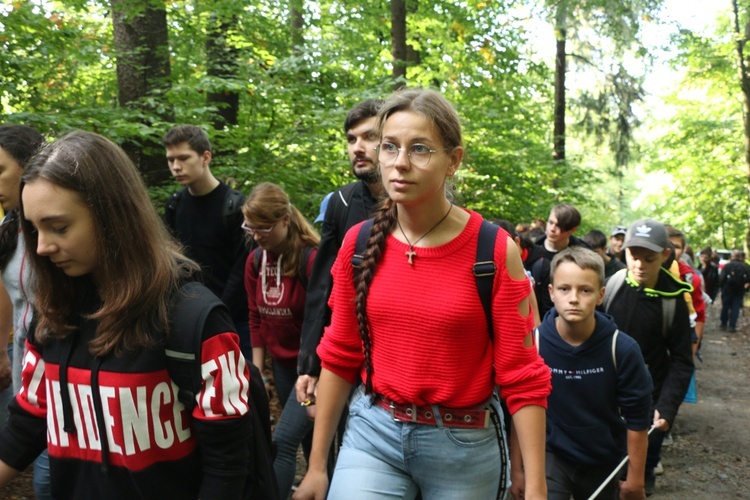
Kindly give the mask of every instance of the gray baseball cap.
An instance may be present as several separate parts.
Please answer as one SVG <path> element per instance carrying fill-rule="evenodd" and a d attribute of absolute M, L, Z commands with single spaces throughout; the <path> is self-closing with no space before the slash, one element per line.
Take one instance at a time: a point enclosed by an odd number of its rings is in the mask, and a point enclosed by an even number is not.
<path fill-rule="evenodd" d="M 623 248 L 641 247 L 656 252 L 662 252 L 669 247 L 669 241 L 667 232 L 663 224 L 653 219 L 642 219 L 633 223 L 629 228 L 626 234 Z"/>

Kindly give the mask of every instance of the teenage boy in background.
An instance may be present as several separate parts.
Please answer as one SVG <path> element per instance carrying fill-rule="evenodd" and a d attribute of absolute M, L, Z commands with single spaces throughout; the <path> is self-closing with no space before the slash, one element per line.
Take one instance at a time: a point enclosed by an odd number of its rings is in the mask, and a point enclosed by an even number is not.
<path fill-rule="evenodd" d="M 627 226 L 618 225 L 611 231 L 609 241 L 610 246 L 608 252 L 611 257 L 624 263 L 625 259 L 623 252 L 623 247 L 625 235 L 627 231 Z"/>
<path fill-rule="evenodd" d="M 682 294 L 691 290 L 690 286 L 674 277 L 662 266 L 673 252 L 664 225 L 652 219 L 642 219 L 632 224 L 625 237 L 624 246 L 628 268 L 615 274 L 608 282 L 603 305 L 604 311 L 612 316 L 618 327 L 630 334 L 639 345 L 653 381 L 653 421 L 655 429 L 650 436 L 646 465 L 645 478 L 646 495 L 653 493 L 655 486 L 654 468 L 659 461 L 663 436 L 671 427 L 686 393 L 694 368 L 692 350 L 692 333 L 687 306 Z"/>
<path fill-rule="evenodd" d="M 648 431 L 651 421 L 651 394 L 653 385 L 638 344 L 624 332 L 619 332 L 611 317 L 596 311 L 604 296 L 604 267 L 601 257 L 592 251 L 579 247 L 571 247 L 558 253 L 552 261 L 549 291 L 554 307 L 537 330 L 537 344 L 539 351 L 552 373 L 553 390 L 548 399 L 546 455 L 546 473 L 549 499 L 589 498 L 627 454 L 629 461 L 626 480 L 620 483 L 620 498 L 643 498 Z M 616 476 L 601 492 L 599 498 L 613 498 L 619 482 Z M 606 246 L 606 237 L 602 232 L 603 246 Z"/>
<path fill-rule="evenodd" d="M 379 144 L 377 114 L 382 104 L 381 100 L 369 99 L 355 106 L 348 114 L 344 123 L 348 154 L 353 174 L 358 180 L 339 189 L 330 196 L 322 221 L 321 238 L 308 285 L 298 364 L 298 379 L 296 387 L 298 400 L 314 402 L 314 393 L 321 367 L 316 351 L 325 327 L 329 325 L 331 313 L 327 303 L 332 287 L 331 270 L 346 232 L 355 225 L 373 216 L 382 190 L 382 185 L 375 161 L 376 155 L 375 147 Z"/>
<path fill-rule="evenodd" d="M 230 188 L 214 176 L 210 168 L 212 157 L 211 146 L 206 132 L 199 127 L 191 125 L 179 125 L 169 130 L 163 137 L 168 166 L 174 178 L 183 188 L 168 199 L 165 209 L 165 222 L 174 235 L 185 247 L 186 255 L 199 264 L 205 285 L 227 305 L 239 337 L 243 354 L 248 359 L 252 359 L 248 321 L 248 311 L 247 296 L 244 285 L 244 271 L 247 254 L 245 234 L 241 227 L 244 220 L 241 209 L 245 199 L 241 193 Z"/>
<path fill-rule="evenodd" d="M 554 308 L 548 292 L 550 263 L 556 254 L 569 246 L 582 246 L 588 248 L 587 244 L 573 235 L 581 224 L 581 214 L 574 206 L 567 204 L 561 204 L 552 208 L 546 223 L 545 235 L 535 242 L 543 249 L 543 257 L 532 266 L 531 271 L 535 284 L 535 293 L 538 304 L 540 317 L 543 319 L 547 311 Z"/>
<path fill-rule="evenodd" d="M 706 305 L 703 294 L 703 289 L 701 276 L 689 265 L 682 259 L 687 245 L 686 237 L 683 232 L 670 225 L 665 225 L 669 238 L 675 252 L 675 260 L 678 266 L 680 280 L 692 286 L 692 291 L 690 297 L 695 315 L 694 319 L 692 323 L 695 331 L 695 337 L 693 340 L 693 351 L 696 353 L 701 343 L 704 329 Z"/>
<path fill-rule="evenodd" d="M 604 233 L 596 229 L 592 229 L 583 237 L 583 241 L 586 243 L 600 256 L 604 263 L 604 268 L 605 280 L 621 269 L 624 269 L 626 266 L 623 262 L 611 256 L 607 252 L 607 239 Z"/>

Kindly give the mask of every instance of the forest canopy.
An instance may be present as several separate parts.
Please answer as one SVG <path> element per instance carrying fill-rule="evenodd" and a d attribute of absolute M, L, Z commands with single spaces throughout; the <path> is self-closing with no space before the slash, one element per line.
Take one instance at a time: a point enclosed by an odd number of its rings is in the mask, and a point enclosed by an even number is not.
<path fill-rule="evenodd" d="M 572 0 L 356 1 L 247 1 L 67 0 L 4 0 L 0 5 L 0 122 L 32 125 L 52 138 L 77 128 L 97 132 L 121 144 L 143 172 L 158 206 L 176 186 L 169 175 L 160 138 L 173 124 L 192 123 L 207 128 L 214 148 L 213 169 L 218 176 L 246 193 L 258 182 L 271 181 L 284 186 L 295 204 L 312 220 L 324 195 L 351 180 L 342 126 L 348 109 L 365 98 L 384 97 L 401 85 L 437 88 L 456 106 L 463 120 L 466 155 L 457 179 L 459 203 L 490 217 L 520 222 L 546 217 L 552 205 L 565 202 L 578 206 L 583 216 L 582 233 L 592 228 L 607 230 L 648 215 L 684 229 L 694 246 L 743 247 L 748 229 L 748 173 L 743 116 L 743 95 L 734 25 L 746 26 L 748 13 L 740 10 L 735 24 L 729 3 L 707 30 L 700 32 L 669 24 L 663 0 Z M 661 96 L 649 94 L 644 83 L 657 67 L 670 66 L 675 84 Z M 673 34 L 657 48 L 644 42 L 644 31 L 651 28 Z"/>

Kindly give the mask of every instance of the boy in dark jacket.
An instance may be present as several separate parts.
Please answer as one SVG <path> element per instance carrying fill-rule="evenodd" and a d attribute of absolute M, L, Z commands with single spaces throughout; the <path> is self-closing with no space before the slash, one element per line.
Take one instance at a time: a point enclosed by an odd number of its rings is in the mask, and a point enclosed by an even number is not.
<path fill-rule="evenodd" d="M 644 494 L 644 476 L 651 411 L 652 382 L 637 343 L 627 334 L 620 332 L 610 316 L 595 311 L 604 296 L 604 267 L 601 257 L 592 251 L 579 247 L 569 247 L 555 256 L 551 264 L 551 283 L 548 290 L 554 307 L 537 330 L 539 352 L 552 372 L 553 391 L 548 400 L 547 420 L 546 471 L 549 498 L 589 498 L 627 454 L 629 465 L 626 481 L 620 483 L 621 498 L 642 498 Z M 618 484 L 615 478 L 601 491 L 599 498 L 613 498 Z"/>
<path fill-rule="evenodd" d="M 654 491 L 655 479 L 652 471 L 660 459 L 660 451 L 664 433 L 670 429 L 685 395 L 694 369 L 692 350 L 692 333 L 687 306 L 682 293 L 692 291 L 692 287 L 672 276 L 662 265 L 669 257 L 672 251 L 664 225 L 652 219 L 642 219 L 632 224 L 627 232 L 624 245 L 628 269 L 618 272 L 607 283 L 609 289 L 604 301 L 606 311 L 622 330 L 629 332 L 639 345 L 653 381 L 654 430 L 650 436 L 645 479 L 647 495 Z M 626 273 L 619 287 L 610 286 L 620 273 Z"/>

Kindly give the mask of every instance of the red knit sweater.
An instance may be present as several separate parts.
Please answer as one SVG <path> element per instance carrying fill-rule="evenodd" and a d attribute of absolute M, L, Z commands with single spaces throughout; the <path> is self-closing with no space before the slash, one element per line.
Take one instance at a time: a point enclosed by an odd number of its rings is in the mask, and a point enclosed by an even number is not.
<path fill-rule="evenodd" d="M 534 347 L 523 347 L 523 338 L 533 330 L 533 318 L 529 312 L 524 318 L 518 312 L 518 303 L 529 294 L 530 289 L 527 278 L 520 281 L 511 279 L 505 266 L 508 233 L 499 230 L 494 259 L 499 268 L 494 281 L 492 306 L 495 335 L 494 347 L 491 341 L 472 270 L 475 259 L 481 216 L 470 211 L 470 220 L 459 236 L 443 246 L 429 248 L 417 247 L 413 267 L 405 256 L 408 246 L 389 235 L 369 291 L 367 310 L 372 348 L 374 391 L 398 402 L 420 405 L 435 404 L 458 408 L 478 405 L 489 397 L 496 383 L 512 414 L 525 405 L 540 405 L 546 408 L 546 399 L 550 391 L 550 373 Z M 317 350 L 324 367 L 354 384 L 360 376 L 365 380 L 364 355 L 355 311 L 352 257 L 359 224 L 348 232 L 332 271 L 334 285 L 330 300 L 332 320 Z"/>

